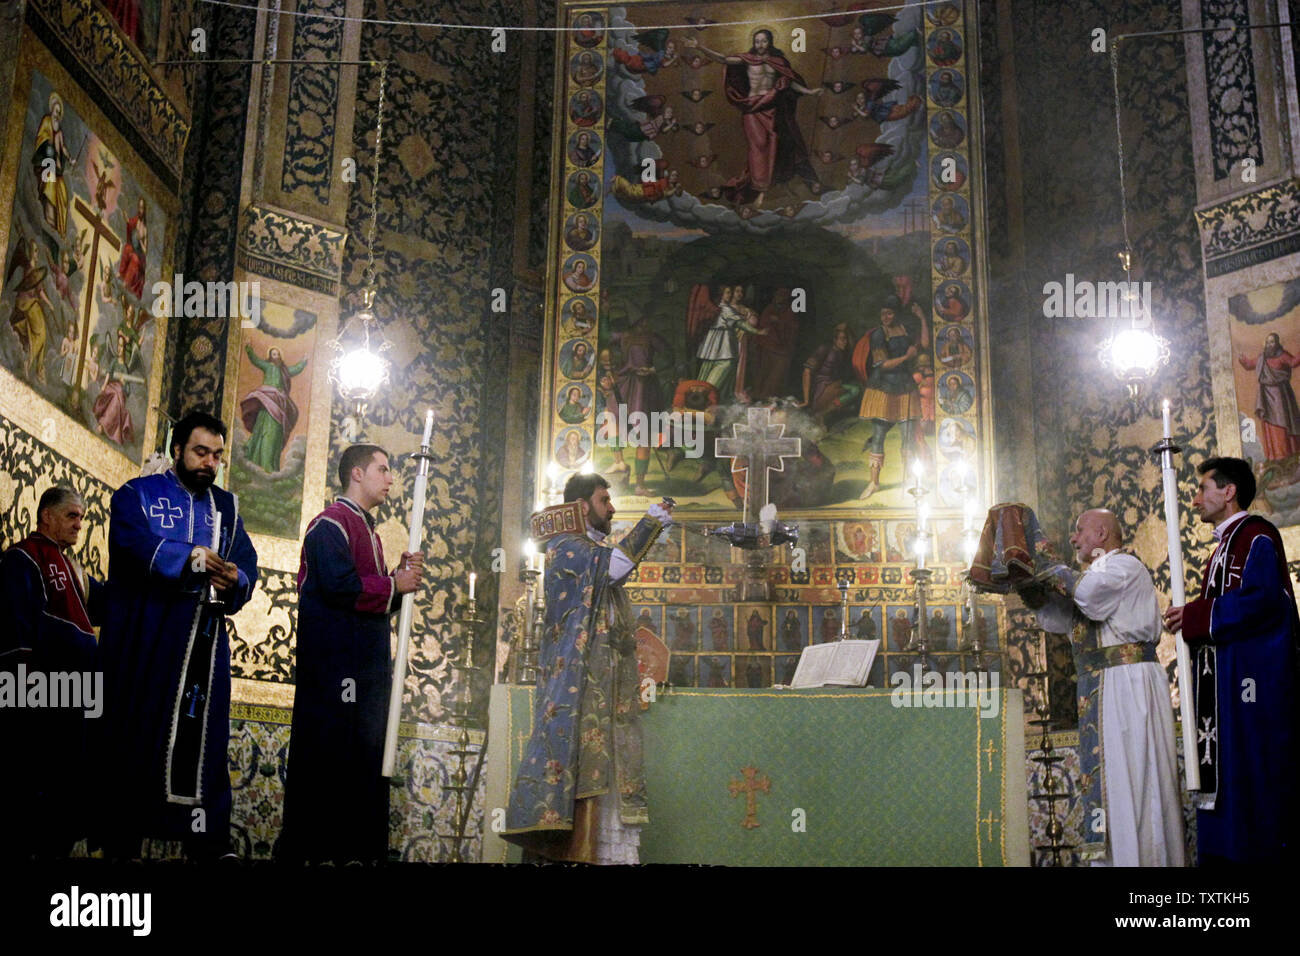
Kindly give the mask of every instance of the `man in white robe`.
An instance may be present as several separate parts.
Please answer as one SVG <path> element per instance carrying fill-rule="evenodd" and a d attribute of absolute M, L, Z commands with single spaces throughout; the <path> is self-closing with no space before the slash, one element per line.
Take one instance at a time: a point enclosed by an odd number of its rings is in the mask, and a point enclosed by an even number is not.
<path fill-rule="evenodd" d="M 1135 557 L 1120 550 L 1123 536 L 1116 516 L 1103 508 L 1082 513 L 1069 540 L 1086 569 L 1081 573 L 1065 570 L 1069 597 L 1039 588 L 1026 588 L 1021 593 L 1027 604 L 1036 609 L 1040 625 L 1047 631 L 1070 634 L 1079 681 L 1081 791 L 1084 803 L 1082 859 L 1095 865 L 1136 866 L 1184 866 L 1184 830 L 1176 758 L 1173 710 L 1166 675 L 1154 656 L 1162 625 L 1156 592 L 1148 569 Z"/>

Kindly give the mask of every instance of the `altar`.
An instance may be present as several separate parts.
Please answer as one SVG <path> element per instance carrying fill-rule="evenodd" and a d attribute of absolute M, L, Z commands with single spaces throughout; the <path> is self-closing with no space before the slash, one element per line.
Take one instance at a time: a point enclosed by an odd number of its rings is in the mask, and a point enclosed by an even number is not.
<path fill-rule="evenodd" d="M 641 862 L 769 866 L 837 865 L 844 866 L 1027 866 L 1030 860 L 1021 691 L 1015 688 L 991 691 L 990 707 L 924 706 L 920 693 L 907 695 L 916 706 L 898 706 L 890 691 L 875 688 L 767 689 L 682 689 L 663 690 L 643 714 L 647 784 L 651 821 L 642 832 Z M 514 773 L 530 733 L 534 688 L 501 684 L 491 688 L 483 862 L 518 862 L 521 852 L 498 835 Z"/>

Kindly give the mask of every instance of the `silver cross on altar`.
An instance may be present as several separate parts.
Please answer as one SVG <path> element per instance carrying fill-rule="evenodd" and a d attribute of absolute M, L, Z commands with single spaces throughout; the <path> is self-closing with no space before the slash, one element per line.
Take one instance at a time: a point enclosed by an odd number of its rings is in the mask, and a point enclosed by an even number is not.
<path fill-rule="evenodd" d="M 715 457 L 732 459 L 732 473 L 746 471 L 743 522 L 758 521 L 760 509 L 768 502 L 769 474 L 772 470 L 784 471 L 783 458 L 801 455 L 801 438 L 783 436 L 785 425 L 770 421 L 770 408 L 760 407 L 747 409 L 747 423 L 734 423 L 732 436 L 715 438 Z"/>

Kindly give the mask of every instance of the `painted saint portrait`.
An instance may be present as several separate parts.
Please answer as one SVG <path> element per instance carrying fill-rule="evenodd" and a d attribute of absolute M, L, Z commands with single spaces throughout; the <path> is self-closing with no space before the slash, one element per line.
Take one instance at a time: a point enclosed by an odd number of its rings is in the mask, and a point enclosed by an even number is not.
<path fill-rule="evenodd" d="M 567 343 L 561 348 L 559 364 L 562 374 L 570 378 L 581 378 L 588 374 L 594 365 L 595 355 L 593 348 L 587 340 L 579 339 Z"/>
<path fill-rule="evenodd" d="M 960 322 L 966 320 L 970 314 L 972 300 L 970 290 L 964 282 L 943 282 L 936 292 L 934 304 L 936 313 L 941 319 L 952 322 Z"/>
<path fill-rule="evenodd" d="M 598 160 L 602 149 L 601 139 L 597 133 L 585 128 L 574 133 L 569 137 L 567 153 L 570 162 L 574 165 L 580 167 L 590 167 Z"/>
<path fill-rule="evenodd" d="M 962 73 L 956 70 L 945 70 L 939 71 L 932 76 L 928 85 L 931 98 L 940 106 L 947 108 L 957 106 L 965 92 L 965 79 Z"/>
<path fill-rule="evenodd" d="M 573 292 L 587 292 L 593 289 L 598 280 L 598 268 L 596 262 L 590 255 L 582 254 L 576 254 L 569 257 L 564 263 L 561 279 L 565 287 Z"/>
<path fill-rule="evenodd" d="M 969 165 L 965 157 L 958 152 L 946 151 L 938 154 L 933 158 L 930 165 L 932 182 L 936 188 L 947 191 L 957 191 L 966 185 L 969 177 Z"/>
<path fill-rule="evenodd" d="M 570 100 L 569 110 L 570 120 L 579 127 L 593 127 L 601 117 L 603 110 L 602 98 L 599 93 L 591 90 L 581 90 L 573 95 Z"/>
<path fill-rule="evenodd" d="M 954 29 L 942 28 L 932 33 L 926 45 L 928 55 L 936 66 L 942 67 L 951 66 L 959 61 L 962 55 L 962 42 L 960 37 Z"/>
<path fill-rule="evenodd" d="M 930 137 L 936 146 L 945 149 L 952 149 L 959 146 L 965 141 L 967 128 L 965 118 L 955 110 L 945 109 L 936 113 L 929 123 Z"/>
<path fill-rule="evenodd" d="M 599 44 L 605 25 L 604 17 L 601 13 L 584 11 L 578 14 L 573 22 L 573 40 L 580 47 L 592 47 Z"/>
<path fill-rule="evenodd" d="M 964 239 L 944 239 L 935 244 L 933 255 L 933 261 L 935 270 L 947 277 L 957 277 L 965 275 L 968 271 L 970 266 L 970 256 L 969 247 Z"/>
<path fill-rule="evenodd" d="M 243 329 L 236 393 L 235 426 L 230 439 L 229 469 L 231 490 L 241 495 L 241 514 L 250 531 L 287 538 L 297 538 L 300 526 L 307 453 L 307 432 L 311 414 L 310 399 L 314 376 L 313 357 L 318 337 L 317 315 L 264 300 L 259 326 Z"/>
<path fill-rule="evenodd" d="M 595 86 L 602 79 L 604 68 L 603 59 L 599 53 L 589 50 L 584 50 L 570 58 L 569 72 L 570 78 L 580 86 L 589 87 Z"/>
<path fill-rule="evenodd" d="M 599 237 L 599 228 L 597 219 L 593 216 L 582 213 L 577 213 L 566 219 L 564 234 L 565 243 L 571 249 L 578 251 L 586 251 L 591 249 L 597 244 Z"/>
<path fill-rule="evenodd" d="M 970 214 L 969 205 L 965 197 L 958 195 L 941 195 L 936 199 L 931 208 L 931 219 L 935 226 L 942 232 L 955 233 L 966 229 L 970 222 Z"/>
<path fill-rule="evenodd" d="M 581 335 L 591 331 L 595 327 L 596 319 L 596 309 L 591 298 L 583 295 L 570 298 L 565 303 L 562 309 L 561 321 L 563 330 L 570 334 Z"/>
<path fill-rule="evenodd" d="M 587 170 L 583 169 L 572 174 L 567 181 L 566 190 L 566 197 L 571 205 L 580 209 L 588 208 L 596 204 L 601 195 L 600 186 L 596 176 Z"/>
<path fill-rule="evenodd" d="M 1241 432 L 1243 456 L 1252 462 L 1257 478 L 1257 506 L 1280 526 L 1300 523 L 1300 408 L 1294 383 L 1295 370 L 1300 364 L 1300 280 L 1292 279 L 1231 297 L 1228 302 L 1228 328 L 1232 350 L 1232 377 Z"/>
<path fill-rule="evenodd" d="M 941 369 L 960 369 L 969 365 L 973 359 L 974 349 L 973 338 L 970 328 L 958 325 L 950 325 L 939 328 L 936 344 L 936 352 Z"/>
<path fill-rule="evenodd" d="M 579 467 L 589 459 L 591 446 L 590 438 L 583 430 L 576 428 L 567 428 L 557 435 L 554 447 L 554 460 L 563 469 L 575 469 Z"/>
<path fill-rule="evenodd" d="M 577 424 L 586 420 L 592 408 L 592 395 L 591 388 L 584 383 L 569 382 L 562 386 L 556 396 L 556 403 L 560 419 L 569 424 Z"/>

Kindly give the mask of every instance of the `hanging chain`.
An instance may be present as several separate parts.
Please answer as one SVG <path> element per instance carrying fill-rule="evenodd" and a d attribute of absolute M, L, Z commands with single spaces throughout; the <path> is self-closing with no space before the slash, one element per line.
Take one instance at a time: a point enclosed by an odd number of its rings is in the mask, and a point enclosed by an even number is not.
<path fill-rule="evenodd" d="M 1131 280 L 1130 274 L 1132 254 L 1132 248 L 1129 236 L 1125 174 L 1125 158 L 1122 135 L 1121 110 L 1118 75 L 1119 67 L 1118 55 L 1119 45 L 1119 38 L 1115 38 L 1111 43 L 1109 52 L 1110 56 L 1116 129 L 1121 207 L 1121 218 L 1124 247 L 1123 252 L 1119 254 L 1125 273 L 1126 280 Z"/>
<path fill-rule="evenodd" d="M 383 137 L 383 124 L 388 60 L 378 62 L 380 72 L 376 132 L 372 178 L 372 191 L 370 217 L 367 233 L 367 257 L 366 276 L 367 298 L 372 300 L 376 277 L 374 256 L 378 206 L 378 187 Z M 371 303 L 367 302 L 368 308 Z"/>

